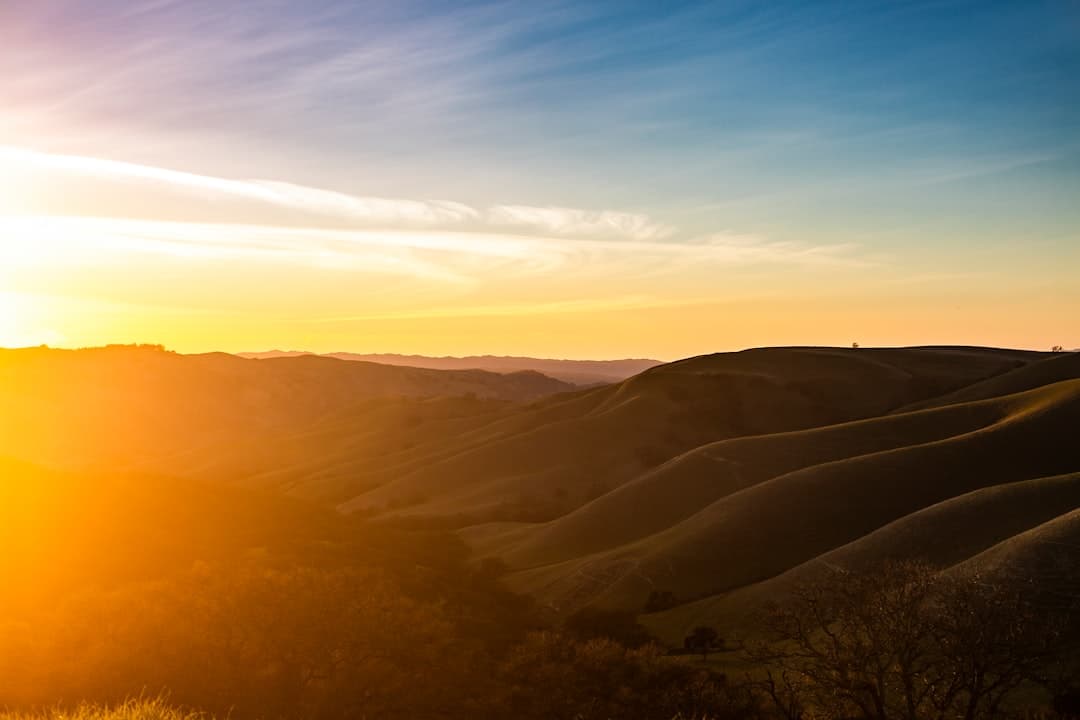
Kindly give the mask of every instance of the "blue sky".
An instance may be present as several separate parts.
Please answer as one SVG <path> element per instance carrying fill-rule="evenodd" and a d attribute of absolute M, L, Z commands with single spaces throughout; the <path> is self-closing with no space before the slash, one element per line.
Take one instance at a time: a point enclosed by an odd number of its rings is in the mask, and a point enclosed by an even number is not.
<path fill-rule="evenodd" d="M 718 234 L 812 247 L 857 247 L 858 256 L 890 266 L 892 278 L 1006 273 L 996 287 L 1014 293 L 1073 284 L 1080 250 L 1080 2 L 1051 2 L 327 2 L 7 0 L 0 8 L 5 43 L 0 48 L 0 144 L 50 155 L 96 158 L 217 178 L 262 178 L 354 196 L 447 201 L 474 207 L 550 208 L 626 214 L 670 230 L 649 239 L 690 245 Z M 64 199 L 49 198 L 48 213 L 65 214 Z M 970 287 L 971 302 L 981 301 L 988 287 Z"/>

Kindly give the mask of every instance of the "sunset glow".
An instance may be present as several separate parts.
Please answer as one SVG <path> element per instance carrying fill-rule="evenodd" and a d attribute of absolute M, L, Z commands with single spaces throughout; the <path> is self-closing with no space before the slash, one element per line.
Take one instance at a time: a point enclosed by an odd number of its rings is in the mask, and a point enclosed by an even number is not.
<path fill-rule="evenodd" d="M 465 354 L 480 352 L 575 356 L 645 355 L 666 358 L 755 345 L 955 342 L 1042 348 L 1060 342 L 1080 308 L 1076 115 L 1059 92 L 1064 76 L 1020 42 L 980 82 L 1003 91 L 1021 73 L 1043 76 L 1047 95 L 1024 96 L 1032 111 L 1019 123 L 1007 104 L 954 121 L 940 115 L 959 73 L 915 90 L 898 76 L 891 91 L 909 97 L 911 118 L 862 102 L 859 118 L 845 118 L 852 97 L 868 91 L 848 66 L 829 88 L 830 57 L 809 71 L 811 113 L 790 114 L 785 92 L 746 108 L 753 117 L 724 122 L 724 98 L 753 85 L 756 75 L 788 83 L 772 58 L 753 54 L 737 67 L 734 49 L 665 57 L 644 68 L 634 61 L 580 81 L 600 94 L 568 117 L 538 100 L 552 89 L 541 81 L 536 101 L 518 102 L 530 72 L 561 73 L 555 58 L 569 52 L 592 61 L 580 46 L 534 53 L 527 59 L 480 32 L 461 40 L 459 23 L 499 29 L 524 43 L 535 30 L 523 16 L 432 11 L 421 28 L 392 13 L 372 19 L 341 10 L 306 18 L 297 32 L 268 31 L 257 48 L 229 41 L 250 21 L 237 20 L 219 35 L 199 34 L 223 10 L 169 2 L 136 12 L 111 2 L 55 31 L 32 5 L 17 3 L 0 14 L 11 39 L 0 50 L 0 69 L 33 59 L 0 82 L 0 233 L 0 289 L 22 300 L 5 304 L 5 345 L 50 336 L 72 346 L 141 339 L 188 351 L 287 348 Z M 696 101 L 698 71 L 669 86 L 661 79 L 692 62 L 711 70 L 717 88 Z M 627 18 L 594 51 L 602 56 L 640 29 Z M 972 43 L 1001 32 L 1005 18 L 974 19 Z M 596 20 L 585 11 L 539 18 L 553 28 Z M 648 122 L 686 124 L 682 137 L 647 131 Z M 281 74 L 276 96 L 252 75 L 273 68 Z M 767 20 L 731 15 L 730 31 Z M 671 20 L 688 37 L 695 33 L 690 15 Z M 870 26 L 907 20 L 872 14 L 861 20 Z M 803 32 L 794 18 L 776 30 L 794 38 Z M 108 40 L 93 31 L 114 21 L 122 28 Z M 154 44 L 154 56 L 140 56 L 139 44 Z M 932 36 L 914 57 L 934 52 Z M 889 63 L 889 47 L 871 61 Z"/>
<path fill-rule="evenodd" d="M 0 0 L 0 720 L 1079 720 L 1080 700 L 1080 0 Z"/>

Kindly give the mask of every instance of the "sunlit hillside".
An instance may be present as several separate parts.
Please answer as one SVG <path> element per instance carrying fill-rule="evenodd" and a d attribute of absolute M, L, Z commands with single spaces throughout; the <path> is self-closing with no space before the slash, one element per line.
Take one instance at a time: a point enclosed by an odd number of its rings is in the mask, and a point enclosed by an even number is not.
<path fill-rule="evenodd" d="M 534 372 L 499 374 L 475 370 L 443 371 L 396 367 L 307 356 L 256 361 L 219 353 L 183 357 L 158 347 L 117 346 L 71 351 L 40 348 L 0 351 L 0 400 L 6 410 L 0 418 L 0 453 L 65 466 L 141 467 L 186 473 L 188 463 L 205 463 L 232 452 L 233 448 L 258 443 L 258 454 L 265 452 L 265 443 L 280 436 L 310 432 L 315 425 L 352 414 L 372 413 L 364 427 L 387 429 L 381 415 L 410 415 L 404 407 L 421 405 L 424 398 L 458 396 L 465 407 L 475 412 L 494 411 L 509 401 L 532 400 L 575 388 Z M 454 415 L 452 408 L 440 413 Z"/>
<path fill-rule="evenodd" d="M 1077 0 L 741 1 L 557 0 L 0 0 L 0 720 L 1080 720 L 1080 5 Z"/>
<path fill-rule="evenodd" d="M 993 587 L 1019 593 L 1044 617 L 1066 617 L 1076 609 L 1080 454 L 1073 437 L 1080 420 L 1080 355 L 971 348 L 850 349 L 778 348 L 705 356 L 653 368 L 618 384 L 573 391 L 538 374 L 511 376 L 402 368 L 306 357 L 259 360 L 173 354 L 154 347 L 73 352 L 35 349 L 4 357 L 5 459 L 0 467 L 0 557 L 1 697 L 16 708 L 47 707 L 61 697 L 116 704 L 142 692 L 165 693 L 180 706 L 240 717 L 437 714 L 437 707 L 489 716 L 537 708 L 572 710 L 626 672 L 635 678 L 616 707 L 651 707 L 649 718 L 708 712 L 715 717 L 752 717 L 768 704 L 751 685 L 725 688 L 716 668 L 695 665 L 679 653 L 703 626 L 721 634 L 723 669 L 755 672 L 755 659 L 736 654 L 737 643 L 768 637 L 767 609 L 839 573 L 872 574 L 898 563 L 914 563 L 944 587 Z M 599 673 L 566 697 L 549 695 L 565 674 Z M 417 671 L 442 677 L 419 693 L 412 686 Z M 119 712 L 173 712 L 160 706 L 125 705 Z M 545 678 L 523 688 L 520 679 L 535 671 Z"/>

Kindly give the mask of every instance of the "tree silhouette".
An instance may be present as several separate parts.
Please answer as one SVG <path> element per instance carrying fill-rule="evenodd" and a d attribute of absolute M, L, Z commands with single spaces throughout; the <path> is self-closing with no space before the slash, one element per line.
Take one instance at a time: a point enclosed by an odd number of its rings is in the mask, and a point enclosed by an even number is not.
<path fill-rule="evenodd" d="M 774 608 L 770 618 L 771 642 L 751 646 L 750 657 L 767 668 L 760 685 L 779 713 L 788 718 L 807 717 L 807 712 L 827 717 L 919 720 L 926 718 L 981 720 L 1003 717 L 1003 708 L 1028 686 L 1041 681 L 1042 674 L 1055 663 L 1062 649 L 1060 626 L 1051 614 L 1035 608 L 1027 599 L 1034 595 L 1031 587 L 993 582 L 977 576 L 940 576 L 929 566 L 917 563 L 891 563 L 872 572 L 859 574 L 835 570 L 819 580 L 796 589 L 791 602 Z"/>
<path fill-rule="evenodd" d="M 722 643 L 719 634 L 716 629 L 709 626 L 699 626 L 694 628 L 684 641 L 684 647 L 689 650 L 694 650 L 702 654 L 702 659 L 706 660 L 709 652 L 719 647 Z"/>

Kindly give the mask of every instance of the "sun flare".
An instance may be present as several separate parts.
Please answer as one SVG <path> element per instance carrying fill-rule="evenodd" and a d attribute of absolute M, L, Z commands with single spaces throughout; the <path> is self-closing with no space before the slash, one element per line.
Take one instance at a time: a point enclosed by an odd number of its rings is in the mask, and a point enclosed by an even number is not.
<path fill-rule="evenodd" d="M 39 314 L 28 297 L 19 294 L 0 291 L 0 348 L 15 348 L 54 343 L 58 340 L 42 327 Z"/>
<path fill-rule="evenodd" d="M 21 345 L 21 331 L 19 327 L 17 302 L 8 294 L 0 293 L 0 346 L 9 347 Z"/>

